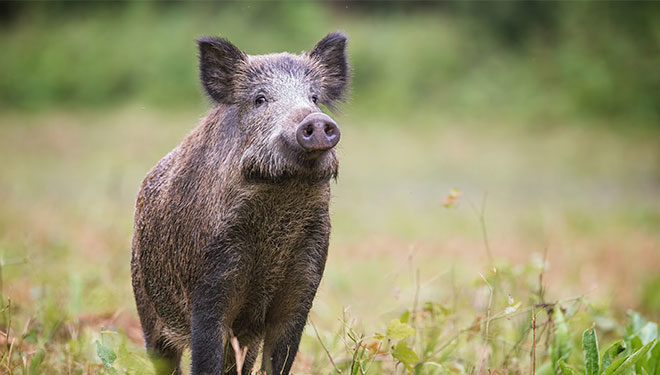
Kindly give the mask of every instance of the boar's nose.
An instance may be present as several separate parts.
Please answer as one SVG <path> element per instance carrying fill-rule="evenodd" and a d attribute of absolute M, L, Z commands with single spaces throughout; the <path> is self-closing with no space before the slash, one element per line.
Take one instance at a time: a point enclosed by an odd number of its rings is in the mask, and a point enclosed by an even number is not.
<path fill-rule="evenodd" d="M 333 148 L 339 142 L 340 136 L 340 132 L 338 127 L 334 121 L 327 115 L 319 112 L 320 113 L 313 113 L 305 117 L 298 126 L 296 133 L 296 138 L 301 147 L 309 152 L 316 151 L 324 151 Z"/>

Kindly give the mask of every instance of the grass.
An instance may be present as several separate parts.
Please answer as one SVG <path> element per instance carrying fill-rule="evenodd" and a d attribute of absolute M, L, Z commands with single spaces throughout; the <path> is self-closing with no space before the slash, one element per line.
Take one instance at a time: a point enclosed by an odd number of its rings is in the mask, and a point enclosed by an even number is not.
<path fill-rule="evenodd" d="M 343 28 L 350 36 L 349 52 L 354 71 L 352 102 L 338 119 L 342 130 L 340 178 L 333 187 L 331 248 L 327 266 L 296 361 L 298 374 L 512 374 L 659 375 L 659 346 L 650 347 L 660 319 L 660 188 L 657 90 L 659 21 L 656 4 L 557 4 L 383 3 L 375 10 L 358 3 L 342 6 L 311 3 L 135 4 L 11 4 L 0 37 L 0 213 L 0 374 L 149 373 L 130 285 L 129 263 L 133 208 L 138 185 L 148 170 L 189 132 L 204 111 L 197 79 L 194 38 L 208 34 L 223 35 L 251 54 L 309 49 L 327 32 Z"/>
<path fill-rule="evenodd" d="M 648 343 L 655 326 L 625 312 L 632 307 L 652 321 L 660 319 L 657 288 L 660 209 L 657 193 L 659 147 L 653 132 L 624 134 L 615 130 L 560 125 L 540 129 L 521 125 L 500 126 L 494 121 L 457 122 L 450 118 L 433 118 L 429 124 L 406 125 L 376 123 L 349 110 L 338 118 L 342 130 L 340 182 L 333 186 L 332 218 L 334 227 L 327 269 L 297 356 L 296 373 L 402 374 L 495 373 L 519 374 L 556 372 L 563 362 L 580 373 L 585 363 L 580 350 L 582 332 L 594 325 L 602 347 L 621 338 L 626 342 L 625 357 Z M 0 373 L 23 374 L 149 373 L 130 287 L 129 263 L 133 205 L 137 188 L 146 171 L 190 130 L 201 114 L 188 111 L 164 112 L 125 107 L 108 112 L 7 112 L 0 114 L 0 248 L 3 310 L 0 340 Z M 652 355 L 627 370 L 652 375 Z M 453 187 L 462 193 L 450 208 L 443 205 Z M 567 322 L 559 324 L 559 310 Z M 490 262 L 484 239 L 494 260 Z"/>

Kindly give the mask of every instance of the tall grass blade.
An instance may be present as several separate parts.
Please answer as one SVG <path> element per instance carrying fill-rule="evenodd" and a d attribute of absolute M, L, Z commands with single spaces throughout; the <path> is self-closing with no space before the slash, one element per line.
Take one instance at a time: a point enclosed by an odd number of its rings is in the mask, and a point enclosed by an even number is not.
<path fill-rule="evenodd" d="M 622 363 L 626 361 L 630 356 L 625 356 L 614 361 L 600 374 L 603 375 L 611 375 L 620 367 Z"/>
<path fill-rule="evenodd" d="M 585 375 L 598 375 L 600 371 L 599 367 L 600 357 L 599 359 L 598 343 L 596 334 L 593 327 L 584 331 L 582 341 L 582 345 L 584 354 L 585 370 Z"/>
<path fill-rule="evenodd" d="M 648 371 L 649 375 L 660 375 L 660 345 L 657 341 L 656 344 L 652 350 L 651 349 L 651 354 L 649 359 L 648 362 Z"/>
<path fill-rule="evenodd" d="M 650 349 L 655 343 L 655 341 L 652 341 L 638 350 L 632 354 L 628 356 L 618 360 L 611 364 L 603 373 L 603 375 L 623 375 L 636 364 L 639 360 L 643 358 Z"/>
<path fill-rule="evenodd" d="M 29 375 L 37 375 L 41 373 L 41 365 L 45 356 L 45 354 L 44 350 L 40 350 L 36 352 L 36 353 L 33 357 L 29 369 Z"/>
<path fill-rule="evenodd" d="M 570 336 L 563 312 L 561 311 L 561 307 L 557 306 L 554 313 L 555 333 L 554 331 L 555 336 L 554 341 L 551 347 L 551 356 L 554 372 L 557 373 L 560 369 L 559 361 L 566 361 L 570 354 L 571 349 L 570 342 Z"/>
<path fill-rule="evenodd" d="M 625 350 L 625 346 L 623 340 L 618 340 L 609 346 L 605 351 L 601 359 L 601 363 L 600 368 L 602 372 L 609 367 L 611 363 L 615 360 L 617 356 Z"/>

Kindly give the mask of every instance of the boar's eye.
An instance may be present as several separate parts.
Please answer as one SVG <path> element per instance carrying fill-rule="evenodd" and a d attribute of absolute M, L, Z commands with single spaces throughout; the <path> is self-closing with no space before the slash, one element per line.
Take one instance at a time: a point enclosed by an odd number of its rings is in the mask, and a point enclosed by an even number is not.
<path fill-rule="evenodd" d="M 317 104 L 318 100 L 318 96 L 317 95 L 313 95 L 311 98 L 312 102 L 315 104 Z"/>
<path fill-rule="evenodd" d="M 266 102 L 266 97 L 264 95 L 260 95 L 256 97 L 255 101 L 255 105 L 260 106 Z"/>

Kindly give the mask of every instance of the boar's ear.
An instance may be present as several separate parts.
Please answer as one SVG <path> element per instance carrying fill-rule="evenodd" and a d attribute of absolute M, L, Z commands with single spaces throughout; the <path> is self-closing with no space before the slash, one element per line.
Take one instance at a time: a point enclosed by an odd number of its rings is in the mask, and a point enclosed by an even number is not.
<path fill-rule="evenodd" d="M 236 74 L 240 71 L 242 64 L 246 59 L 246 55 L 228 41 L 222 38 L 210 37 L 203 37 L 198 40 L 199 52 L 199 63 L 201 83 L 206 91 L 217 103 L 232 104 L 233 100 L 233 85 Z"/>
<path fill-rule="evenodd" d="M 333 32 L 324 37 L 314 48 L 309 54 L 310 57 L 315 59 L 321 63 L 324 69 L 324 80 L 323 84 L 327 101 L 331 102 L 344 99 L 346 90 L 348 86 L 349 74 L 349 70 L 345 48 L 346 46 L 347 36 L 341 32 Z"/>

